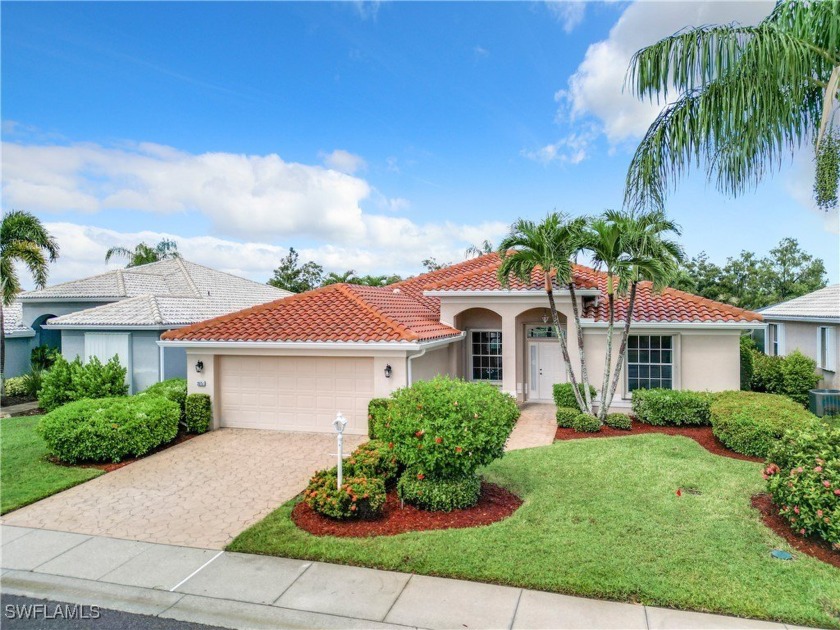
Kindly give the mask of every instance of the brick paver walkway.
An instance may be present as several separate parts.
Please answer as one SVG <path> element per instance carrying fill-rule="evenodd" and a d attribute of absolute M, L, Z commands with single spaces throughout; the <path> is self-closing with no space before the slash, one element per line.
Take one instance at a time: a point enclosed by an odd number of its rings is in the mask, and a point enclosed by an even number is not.
<path fill-rule="evenodd" d="M 238 534 L 303 489 L 312 473 L 335 462 L 336 441 L 334 435 L 233 429 L 221 429 L 203 435 L 6 515 L 2 520 L 3 524 L 177 545 L 221 549 Z M 345 436 L 345 453 L 367 440 L 364 436 Z"/>
<path fill-rule="evenodd" d="M 515 450 L 547 445 L 553 443 L 556 430 L 555 405 L 549 404 L 528 403 L 523 406 L 521 415 L 506 445 L 506 450 Z"/>

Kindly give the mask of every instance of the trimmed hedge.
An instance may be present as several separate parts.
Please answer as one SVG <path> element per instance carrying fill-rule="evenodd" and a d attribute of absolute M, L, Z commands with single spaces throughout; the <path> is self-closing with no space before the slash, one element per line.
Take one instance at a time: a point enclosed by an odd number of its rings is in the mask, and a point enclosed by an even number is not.
<path fill-rule="evenodd" d="M 186 396 L 185 403 L 185 421 L 188 432 L 199 434 L 206 432 L 210 427 L 212 420 L 212 403 L 211 398 L 208 394 L 198 393 L 194 393 Z"/>
<path fill-rule="evenodd" d="M 577 432 L 587 432 L 592 433 L 600 431 L 601 427 L 600 421 L 594 416 L 584 413 L 579 413 L 572 421 L 572 428 Z"/>
<path fill-rule="evenodd" d="M 672 425 L 709 425 L 711 412 L 711 397 L 707 393 L 684 390 L 656 389 L 639 389 L 632 392 L 632 410 L 639 420 L 648 424 L 657 426 Z"/>
<path fill-rule="evenodd" d="M 398 495 L 405 502 L 416 507 L 431 511 L 441 511 L 448 512 L 453 510 L 466 508 L 476 505 L 480 499 L 481 479 L 474 473 L 459 477 L 441 479 L 427 477 L 416 469 L 408 469 L 400 478 L 397 485 Z"/>
<path fill-rule="evenodd" d="M 368 409 L 368 437 L 372 440 L 381 438 L 391 405 L 392 400 L 387 398 L 374 398 L 369 402 Z"/>
<path fill-rule="evenodd" d="M 185 406 L 187 394 L 187 380 L 183 378 L 172 378 L 153 384 L 138 395 L 146 395 L 161 396 L 178 404 L 181 411 L 181 422 L 184 423 L 186 419 L 185 410 Z"/>
<path fill-rule="evenodd" d="M 41 388 L 38 394 L 39 406 L 46 411 L 51 411 L 69 402 L 86 399 L 108 398 L 118 396 L 125 396 L 128 392 L 128 385 L 126 381 L 126 368 L 122 367 L 116 355 L 104 365 L 94 356 L 84 365 L 79 357 L 70 362 L 59 354 L 52 367 L 43 374 Z"/>
<path fill-rule="evenodd" d="M 556 409 L 556 419 L 558 427 L 565 428 L 572 428 L 574 419 L 581 413 L 578 408 L 566 407 L 561 407 Z"/>
<path fill-rule="evenodd" d="M 134 396 L 98 399 L 86 399 L 69 403 L 45 415 L 35 429 L 45 441 L 50 453 L 67 463 L 90 462 L 118 462 L 127 457 L 138 457 L 175 438 L 177 434 L 180 411 L 176 403 L 160 397 L 151 396 L 145 397 Z"/>
<path fill-rule="evenodd" d="M 802 536 L 817 535 L 840 549 L 840 428 L 817 424 L 812 428 L 800 431 L 789 431 L 769 449 L 767 466 L 763 472 L 775 504 L 780 507 L 780 514 L 788 520 L 793 530 Z"/>
<path fill-rule="evenodd" d="M 622 413 L 611 413 L 606 416 L 605 424 L 612 428 L 623 430 L 631 430 L 632 426 L 631 418 L 627 415 Z"/>
<path fill-rule="evenodd" d="M 819 423 L 819 419 L 786 396 L 754 392 L 732 391 L 715 394 L 711 409 L 711 419 L 714 433 L 728 449 L 746 455 L 764 457 L 788 429 L 811 429 Z"/>
<path fill-rule="evenodd" d="M 768 356 L 758 352 L 753 353 L 754 374 L 752 380 L 752 391 L 763 392 L 787 396 L 804 407 L 808 406 L 808 392 L 818 384 L 820 378 L 816 372 L 816 362 L 797 350 L 786 356 Z"/>
<path fill-rule="evenodd" d="M 341 489 L 337 488 L 337 469 L 333 468 L 316 472 L 303 494 L 305 503 L 315 511 L 325 516 L 339 520 L 375 518 L 381 514 L 386 501 L 385 482 L 379 478 L 370 478 L 361 476 L 343 477 Z"/>
<path fill-rule="evenodd" d="M 553 395 L 555 403 L 557 407 L 565 407 L 579 409 L 574 393 L 572 383 L 563 383 L 553 385 Z M 593 400 L 597 393 L 596 389 L 590 385 L 590 393 Z M 584 384 L 579 382 L 578 387 L 582 397 L 584 395 Z"/>
<path fill-rule="evenodd" d="M 348 475 L 356 477 L 377 477 L 383 479 L 386 485 L 396 480 L 399 470 L 399 463 L 392 447 L 380 440 L 372 440 L 359 446 L 344 462 L 344 469 Z"/>

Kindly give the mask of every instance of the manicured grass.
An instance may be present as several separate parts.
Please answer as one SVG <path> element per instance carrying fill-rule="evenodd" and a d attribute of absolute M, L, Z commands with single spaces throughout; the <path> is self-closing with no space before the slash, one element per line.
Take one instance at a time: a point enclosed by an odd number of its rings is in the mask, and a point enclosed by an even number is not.
<path fill-rule="evenodd" d="M 759 464 L 712 455 L 689 438 L 650 434 L 623 438 L 558 442 L 551 446 L 512 452 L 483 471 L 485 478 L 506 487 L 525 499 L 521 508 L 510 519 L 482 528 L 434 531 L 364 539 L 316 537 L 298 529 L 289 518 L 295 500 L 286 504 L 234 539 L 229 550 L 325 561 L 476 580 L 572 594 L 811 625 L 840 628 L 840 570 L 795 551 L 761 523 L 758 513 L 750 507 L 750 496 L 764 490 Z M 795 560 L 786 562 L 771 558 L 770 551 L 776 547 L 794 552 Z"/>
<path fill-rule="evenodd" d="M 3 488 L 0 492 L 0 514 L 19 508 L 95 477 L 103 473 L 98 469 L 70 467 L 53 464 L 46 460 L 46 445 L 33 429 L 41 416 L 21 417 L 0 419 L 0 484 Z"/>

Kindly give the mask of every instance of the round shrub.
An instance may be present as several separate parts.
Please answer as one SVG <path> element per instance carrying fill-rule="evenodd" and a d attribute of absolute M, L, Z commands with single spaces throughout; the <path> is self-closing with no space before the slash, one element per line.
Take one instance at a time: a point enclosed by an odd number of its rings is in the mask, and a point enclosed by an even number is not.
<path fill-rule="evenodd" d="M 377 477 L 382 478 L 386 485 L 395 480 L 399 471 L 399 463 L 393 449 L 386 443 L 380 440 L 372 440 L 359 446 L 345 461 L 345 470 L 348 475 L 359 477 Z"/>
<path fill-rule="evenodd" d="M 576 408 L 566 407 L 559 407 L 556 412 L 556 416 L 557 426 L 563 428 L 571 428 L 573 420 L 580 414 L 580 410 Z"/>
<path fill-rule="evenodd" d="M 771 448 L 784 434 L 787 429 L 809 429 L 819 422 L 818 418 L 786 396 L 753 392 L 732 391 L 715 394 L 711 409 L 711 417 L 713 432 L 725 446 L 736 452 L 747 455 L 765 457 Z"/>
<path fill-rule="evenodd" d="M 395 392 L 388 420 L 383 426 L 383 440 L 394 445 L 394 450 L 399 461 L 407 467 L 415 468 L 428 477 L 445 478 L 464 477 L 503 455 L 505 444 L 520 413 L 518 406 L 513 398 L 487 383 L 469 383 L 443 376 L 427 381 L 421 381 Z"/>
<path fill-rule="evenodd" d="M 639 389 L 632 392 L 632 409 L 636 416 L 644 423 L 657 426 L 672 425 L 708 425 L 710 418 L 711 397 L 708 393 L 685 390 L 675 390 L 659 388 L 653 389 Z"/>
<path fill-rule="evenodd" d="M 341 489 L 337 488 L 337 472 L 335 468 L 317 472 L 312 478 L 304 493 L 304 501 L 315 511 L 325 516 L 339 520 L 375 518 L 381 514 L 386 501 L 385 482 L 380 478 L 359 476 L 343 477 Z"/>
<path fill-rule="evenodd" d="M 24 376 L 5 378 L 3 382 L 5 396 L 10 397 L 26 396 L 26 389 Z"/>
<path fill-rule="evenodd" d="M 553 395 L 555 403 L 558 407 L 565 407 L 579 409 L 575 396 L 573 387 L 571 383 L 563 383 L 553 385 Z M 578 388 L 582 397 L 585 398 L 584 383 L 579 383 Z M 596 389 L 590 385 L 590 395 L 593 400 L 597 393 Z"/>
<path fill-rule="evenodd" d="M 599 420 L 594 416 L 584 413 L 579 413 L 572 421 L 572 428 L 577 432 L 587 432 L 592 433 L 600 431 L 601 427 Z"/>
<path fill-rule="evenodd" d="M 51 411 L 68 402 L 86 399 L 94 399 L 124 396 L 129 392 L 126 380 L 127 369 L 121 366 L 117 355 L 104 364 L 96 357 L 92 357 L 86 364 L 78 356 L 70 363 L 59 354 L 52 367 L 43 373 L 41 387 L 38 393 L 39 406 L 46 411 Z"/>
<path fill-rule="evenodd" d="M 630 417 L 628 415 L 621 413 L 609 413 L 607 416 L 605 421 L 606 425 L 614 429 L 627 430 L 631 430 L 632 424 Z"/>
<path fill-rule="evenodd" d="M 181 422 L 185 422 L 185 406 L 187 394 L 187 380 L 183 378 L 172 378 L 153 384 L 138 395 L 144 395 L 161 396 L 178 404 L 181 411 Z"/>
<path fill-rule="evenodd" d="M 98 399 L 86 399 L 69 403 L 45 415 L 37 426 L 38 433 L 43 437 L 51 454 L 68 463 L 89 462 L 118 462 L 127 457 L 138 457 L 175 438 L 177 434 L 180 411 L 176 403 L 160 397 L 151 396 L 145 397 L 136 396 Z"/>
<path fill-rule="evenodd" d="M 400 477 L 397 487 L 399 497 L 408 504 L 425 510 L 450 512 L 455 509 L 461 509 L 477 505 L 480 496 L 481 484 L 480 478 L 474 473 L 459 477 L 441 479 L 428 477 L 416 469 L 409 469 Z"/>
<path fill-rule="evenodd" d="M 764 475 L 775 503 L 780 509 L 780 514 L 788 520 L 794 531 L 804 536 L 816 535 L 840 549 L 840 429 L 816 423 L 811 429 L 788 431 L 783 438 L 770 448 Z"/>
<path fill-rule="evenodd" d="M 391 399 L 385 398 L 374 398 L 369 402 L 368 409 L 368 437 L 372 440 L 381 438 L 382 426 L 387 420 L 391 404 Z"/>
<path fill-rule="evenodd" d="M 185 402 L 185 419 L 187 431 L 191 433 L 201 434 L 208 430 L 212 421 L 212 401 L 210 395 L 201 393 L 194 393 L 187 396 Z"/>

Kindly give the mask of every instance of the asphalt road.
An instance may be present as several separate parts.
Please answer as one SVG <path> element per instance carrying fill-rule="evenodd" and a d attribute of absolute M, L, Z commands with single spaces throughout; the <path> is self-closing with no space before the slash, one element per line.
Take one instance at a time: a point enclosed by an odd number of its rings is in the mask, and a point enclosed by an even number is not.
<path fill-rule="evenodd" d="M 102 609 L 98 609 L 98 618 L 92 607 L 13 595 L 0 594 L 0 626 L 5 630 L 193 630 L 216 630 L 216 627 L 179 621 L 151 616 Z M 66 617 L 74 613 L 78 617 L 72 620 Z"/>

